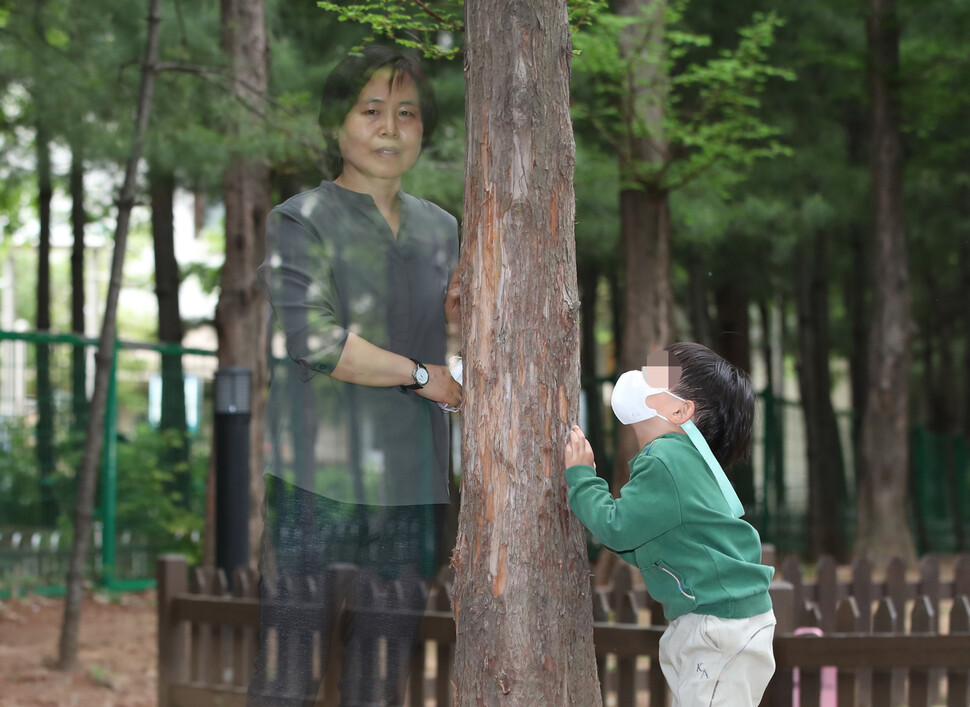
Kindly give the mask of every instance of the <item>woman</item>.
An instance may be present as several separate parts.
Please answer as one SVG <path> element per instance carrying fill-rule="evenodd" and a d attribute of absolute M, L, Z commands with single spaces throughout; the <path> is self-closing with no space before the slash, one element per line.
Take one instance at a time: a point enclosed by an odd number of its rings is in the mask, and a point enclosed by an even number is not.
<path fill-rule="evenodd" d="M 320 118 L 335 179 L 294 197 L 272 211 L 267 225 L 267 257 L 259 269 L 283 337 L 267 407 L 268 470 L 266 519 L 261 566 L 261 645 L 247 704 L 313 704 L 333 644 L 342 644 L 340 704 L 402 704 L 411 641 L 424 606 L 415 584 L 432 573 L 441 519 L 448 500 L 448 418 L 440 405 L 458 407 L 462 390 L 445 365 L 446 329 L 459 323 L 458 286 L 453 277 L 458 251 L 457 221 L 437 206 L 401 192 L 401 180 L 432 136 L 437 117 L 433 92 L 415 57 L 386 47 L 372 46 L 340 63 L 325 81 Z M 343 604 L 350 622 L 337 628 L 333 621 Z M 414 596 L 413 604 L 401 606 L 401 596 Z"/>

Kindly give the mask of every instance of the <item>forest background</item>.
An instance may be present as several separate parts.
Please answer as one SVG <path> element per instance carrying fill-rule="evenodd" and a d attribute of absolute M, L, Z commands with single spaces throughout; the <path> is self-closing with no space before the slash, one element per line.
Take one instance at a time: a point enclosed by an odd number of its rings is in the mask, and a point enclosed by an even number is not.
<path fill-rule="evenodd" d="M 873 27 L 879 3 L 692 0 L 688 3 L 585 5 L 575 21 L 571 92 L 576 148 L 576 260 L 582 311 L 582 371 L 587 400 L 602 400 L 603 383 L 657 346 L 682 338 L 705 342 L 748 371 L 759 371 L 768 431 L 775 399 L 796 393 L 802 407 L 807 453 L 805 551 L 850 554 L 858 516 L 876 526 L 860 550 L 913 553 L 921 529 L 913 504 L 911 428 L 962 441 L 970 430 L 970 311 L 970 160 L 965 126 L 970 115 L 970 66 L 962 43 L 970 30 L 970 8 L 956 0 L 902 2 L 884 25 Z M 210 331 L 222 365 L 244 363 L 258 326 L 231 311 L 252 278 L 254 244 L 267 208 L 327 177 L 315 116 L 319 86 L 333 64 L 373 32 L 366 22 L 345 22 L 311 2 L 237 3 L 266 9 L 263 43 L 234 40 L 217 3 L 162 3 L 157 81 L 133 216 L 133 247 L 151 255 L 151 266 L 127 270 L 126 292 L 155 289 L 156 308 L 122 306 L 118 337 L 183 344 L 198 331 Z M 107 279 L 85 268 L 85 244 L 110 243 L 137 98 L 146 27 L 141 9 L 117 0 L 0 2 L 0 254 L 18 277 L 4 282 L 3 303 L 33 330 L 96 335 Z M 406 189 L 463 216 L 465 85 L 460 58 L 428 60 L 444 116 L 436 139 L 406 183 Z M 21 428 L 10 428 L 4 450 L 20 468 L 24 448 L 35 458 L 36 524 L 70 516 L 69 494 L 77 463 Z M 158 458 L 151 484 L 133 480 L 128 490 L 157 505 L 157 490 L 190 496 L 191 480 L 208 477 L 210 450 L 146 441 Z M 951 492 L 945 506 L 962 548 L 968 489 L 964 463 L 925 470 Z M 603 406 L 587 405 L 588 430 L 601 458 L 613 458 L 619 477 L 626 457 Z M 193 237 L 208 242 L 196 263 L 176 259 L 174 204 L 189 199 L 195 211 Z M 776 511 L 784 508 L 784 481 L 754 480 L 750 466 L 729 471 L 747 506 L 757 510 L 771 489 Z M 446 50 L 462 48 L 462 32 L 447 23 L 389 32 Z M 206 514 L 197 494 L 192 504 L 174 503 L 164 531 L 198 527 Z M 163 402 L 160 426 L 179 438 L 187 427 L 182 400 Z M 245 77 L 230 50 L 264 49 L 266 73 Z M 47 346 L 31 347 L 34 398 L 44 400 Z M 189 287 L 193 302 L 212 292 L 221 306 L 192 318 L 183 316 Z M 841 434 L 832 394 L 839 385 L 848 392 L 849 433 Z M 878 158 L 887 118 L 899 149 L 888 164 Z M 52 233 L 70 231 L 71 260 L 52 256 Z M 865 421 L 869 419 L 869 447 L 888 452 L 891 459 L 866 466 Z M 883 514 L 874 495 L 883 488 L 895 492 L 891 512 Z M 180 356 L 162 356 L 162 371 L 181 378 Z M 885 331 L 903 329 L 903 347 L 887 345 Z M 84 396 L 74 396 L 73 424 L 80 428 Z M 56 415 L 39 402 L 30 420 Z M 630 42 L 630 26 L 642 27 L 641 42 Z M 4 496 L 14 498 L 22 487 L 8 484 Z M 244 239 L 249 259 L 235 257 Z M 888 182 L 889 204 L 878 196 Z"/>

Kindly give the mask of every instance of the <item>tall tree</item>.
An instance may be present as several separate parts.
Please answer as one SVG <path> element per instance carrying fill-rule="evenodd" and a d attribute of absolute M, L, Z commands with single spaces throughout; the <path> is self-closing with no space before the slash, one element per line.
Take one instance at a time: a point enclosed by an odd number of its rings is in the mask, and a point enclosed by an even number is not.
<path fill-rule="evenodd" d="M 82 337 L 85 333 L 85 320 L 84 316 L 85 294 L 84 266 L 85 250 L 85 230 L 87 219 L 84 201 L 84 165 L 83 148 L 80 140 L 73 140 L 71 147 L 70 190 L 72 200 L 71 219 L 73 236 L 71 258 L 71 332 Z M 83 430 L 88 413 L 87 388 L 87 360 L 85 347 L 77 346 L 72 349 L 72 426 L 78 431 Z"/>
<path fill-rule="evenodd" d="M 843 514 L 846 493 L 843 457 L 837 422 L 831 398 L 832 383 L 829 360 L 830 352 L 829 321 L 829 253 L 827 227 L 822 225 L 800 241 L 795 257 L 799 265 L 796 275 L 796 307 L 798 318 L 798 380 L 805 422 L 809 491 L 808 546 L 812 556 L 828 554 L 844 559 L 846 549 L 844 541 Z"/>
<path fill-rule="evenodd" d="M 623 136 L 619 156 L 622 185 L 620 193 L 621 240 L 624 266 L 623 337 L 618 359 L 620 372 L 643 366 L 650 351 L 674 342 L 674 313 L 671 277 L 671 230 L 669 188 L 657 176 L 660 167 L 669 160 L 664 126 L 669 80 L 665 58 L 665 22 L 666 0 L 620 0 L 617 5 L 617 15 L 632 20 L 621 32 L 619 38 L 620 54 L 626 67 L 625 86 L 621 106 Z M 629 480 L 628 461 L 639 451 L 631 428 L 620 425 L 614 471 L 614 490 Z"/>
<path fill-rule="evenodd" d="M 456 705 L 600 705 L 593 646 L 589 578 L 582 527 L 568 509 L 561 456 L 567 430 L 578 414 L 579 342 L 572 183 L 574 150 L 569 110 L 570 41 L 565 0 L 470 0 L 466 5 L 466 46 L 467 110 L 465 203 L 461 273 L 465 371 L 465 405 L 461 515 L 454 559 L 457 642 L 455 661 Z"/>
<path fill-rule="evenodd" d="M 35 138 L 37 173 L 39 225 L 37 261 L 36 298 L 36 330 L 49 333 L 51 326 L 50 273 L 51 227 L 51 203 L 53 196 L 53 182 L 51 166 L 49 116 L 46 99 L 49 87 L 45 77 L 47 46 L 44 18 L 45 2 L 39 0 L 34 7 L 34 70 L 33 100 L 35 111 Z M 52 526 L 56 522 L 57 509 L 53 494 L 54 457 L 54 415 L 50 363 L 50 344 L 40 341 L 35 347 L 36 363 L 36 398 L 38 407 L 35 448 L 39 477 L 41 503 L 40 520 L 45 526 Z"/>
<path fill-rule="evenodd" d="M 37 255 L 36 305 L 36 327 L 38 331 L 49 333 L 51 326 L 50 274 L 51 226 L 51 204 L 53 188 L 50 153 L 49 134 L 42 109 L 38 109 L 38 119 L 36 125 L 36 144 L 38 187 L 39 231 L 39 245 Z M 41 502 L 40 522 L 51 527 L 56 522 L 57 508 L 53 493 L 54 455 L 54 412 L 51 379 L 50 343 L 40 342 L 35 345 L 36 363 L 36 395 L 38 411 L 36 427 L 36 455 L 39 477 Z"/>
<path fill-rule="evenodd" d="M 216 310 L 216 326 L 219 343 L 218 359 L 220 367 L 237 366 L 246 368 L 251 372 L 250 477 L 250 539 L 259 538 L 261 534 L 262 471 L 262 434 L 266 385 L 268 373 L 266 356 L 267 320 L 266 303 L 256 278 L 256 270 L 264 255 L 264 225 L 270 206 L 270 171 L 266 158 L 249 156 L 241 149 L 232 156 L 223 176 L 223 197 L 226 211 L 225 222 L 226 255 L 220 276 L 220 294 Z M 267 93 L 269 52 L 264 0 L 221 0 L 221 45 L 231 68 L 231 93 L 241 104 L 259 111 Z M 238 138 L 245 130 L 249 116 L 240 116 L 225 128 L 231 138 Z M 250 542 L 249 546 L 254 562 L 258 552 L 258 542 Z"/>
<path fill-rule="evenodd" d="M 175 252 L 174 203 L 176 176 L 169 170 L 153 164 L 149 169 L 149 184 L 152 213 L 151 218 L 155 267 L 156 300 L 158 305 L 158 338 L 160 342 L 180 346 L 182 342 L 183 327 L 179 304 L 180 271 Z M 191 481 L 187 466 L 188 456 L 188 443 L 186 418 L 185 382 L 181 353 L 165 351 L 161 356 L 161 411 L 159 428 L 168 436 L 162 463 L 173 473 L 171 489 L 179 495 L 182 503 L 187 503 L 191 492 Z"/>
<path fill-rule="evenodd" d="M 119 198 L 110 278 L 96 359 L 95 382 L 78 480 L 72 543 L 66 582 L 66 592 L 59 644 L 58 667 L 64 670 L 73 669 L 77 659 L 81 606 L 83 595 L 83 574 L 91 529 L 98 465 L 103 439 L 103 429 L 117 333 L 117 308 L 121 285 L 131 211 L 135 201 L 138 167 L 151 110 L 158 52 L 158 32 L 160 0 L 150 0 L 147 21 L 148 28 L 132 145 Z"/>
<path fill-rule="evenodd" d="M 856 553 L 881 563 L 896 555 L 909 560 L 915 555 L 908 510 L 909 429 L 907 381 L 910 363 L 910 295 L 903 212 L 903 160 L 899 105 L 899 27 L 895 0 L 868 0 L 867 28 L 869 107 L 872 133 L 871 178 L 874 242 L 871 257 L 875 274 L 869 335 L 869 385 L 861 436 L 861 472 Z"/>

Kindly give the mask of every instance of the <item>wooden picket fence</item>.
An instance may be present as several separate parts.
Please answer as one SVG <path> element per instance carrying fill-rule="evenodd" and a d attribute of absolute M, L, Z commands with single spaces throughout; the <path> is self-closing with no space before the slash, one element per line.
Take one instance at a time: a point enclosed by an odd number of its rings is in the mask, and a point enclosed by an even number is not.
<path fill-rule="evenodd" d="M 960 556 L 944 580 L 936 557 L 926 557 L 911 571 L 895 559 L 877 579 L 868 563 L 858 559 L 847 574 L 829 558 L 822 558 L 809 578 L 794 557 L 783 561 L 771 590 L 778 623 L 774 643 L 777 671 L 762 704 L 768 706 L 829 707 L 967 705 L 970 671 L 970 556 Z M 185 559 L 179 556 L 163 556 L 158 561 L 159 670 L 158 707 L 242 707 L 255 653 L 260 613 L 255 572 L 243 568 L 234 573 L 231 596 L 221 573 L 194 569 L 190 580 Z M 633 569 L 619 562 L 608 586 L 593 591 L 594 640 L 604 705 L 623 707 L 654 707 L 668 705 L 669 693 L 657 661 L 659 641 L 666 624 L 660 607 L 649 597 Z M 414 648 L 407 704 L 411 707 L 442 707 L 453 704 L 452 676 L 455 629 L 450 603 L 451 579 L 445 574 L 427 587 L 427 605 Z M 336 684 L 327 674 L 317 704 L 337 704 Z"/>

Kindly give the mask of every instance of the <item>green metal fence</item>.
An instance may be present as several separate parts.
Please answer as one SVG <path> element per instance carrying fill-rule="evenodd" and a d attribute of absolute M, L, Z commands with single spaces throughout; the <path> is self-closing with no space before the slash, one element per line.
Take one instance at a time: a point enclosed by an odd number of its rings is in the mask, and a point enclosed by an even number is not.
<path fill-rule="evenodd" d="M 156 554 L 172 551 L 199 553 L 204 512 L 204 487 L 211 447 L 211 384 L 217 364 L 214 352 L 162 344 L 117 343 L 105 422 L 95 518 L 86 578 L 105 588 L 121 590 L 151 585 Z M 0 332 L 0 595 L 28 588 L 49 594 L 62 591 L 72 537 L 76 473 L 81 460 L 88 415 L 88 400 L 93 389 L 96 340 L 69 335 L 40 333 Z"/>

